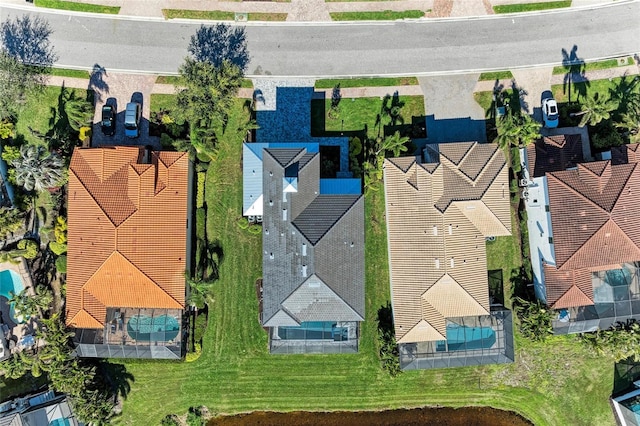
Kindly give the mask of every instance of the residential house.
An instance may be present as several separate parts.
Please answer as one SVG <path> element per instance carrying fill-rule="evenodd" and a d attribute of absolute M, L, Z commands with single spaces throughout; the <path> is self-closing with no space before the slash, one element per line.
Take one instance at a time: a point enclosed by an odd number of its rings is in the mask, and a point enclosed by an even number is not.
<path fill-rule="evenodd" d="M 5 426 L 82 426 L 84 423 L 78 421 L 73 412 L 71 405 L 67 396 L 63 394 L 58 396 L 52 391 L 46 391 L 7 401 L 0 404 L 0 425 Z"/>
<path fill-rule="evenodd" d="M 638 277 L 640 265 L 640 227 L 637 220 L 638 205 L 640 205 L 640 151 L 637 144 L 612 148 L 607 160 L 568 165 L 569 169 L 547 171 L 539 182 L 534 182 L 528 187 L 527 207 L 529 218 L 530 245 L 533 259 L 535 253 L 539 258 L 534 264 L 536 295 L 550 307 L 559 311 L 553 326 L 556 333 L 575 333 L 607 328 L 617 321 L 640 318 L 640 283 Z M 546 210 L 544 217 L 535 213 L 535 207 Z M 532 200 L 532 185 L 536 186 L 536 199 Z M 541 241 L 537 235 L 545 235 Z"/>
<path fill-rule="evenodd" d="M 358 351 L 359 325 L 364 319 L 364 202 L 359 185 L 342 184 L 322 183 L 320 177 L 320 156 L 317 147 L 262 148 L 260 166 L 254 172 L 262 174 L 263 273 L 261 323 L 268 330 L 270 353 L 352 353 Z"/>
<path fill-rule="evenodd" d="M 496 145 L 467 142 L 427 145 L 423 157 L 386 158 L 384 165 L 385 199 L 393 315 L 396 339 L 399 345 L 401 367 L 407 370 L 512 362 L 514 357 L 511 312 L 504 308 L 497 292 L 490 294 L 487 266 L 486 244 L 497 237 L 511 235 L 510 200 L 508 170 L 503 154 Z"/>
<path fill-rule="evenodd" d="M 183 337 L 183 311 L 185 307 L 185 272 L 189 264 L 190 207 L 190 163 L 186 153 L 149 151 L 141 147 L 117 146 L 101 148 L 75 148 L 72 158 L 69 173 L 68 208 L 68 258 L 66 320 L 67 326 L 74 328 L 78 355 L 84 357 L 115 357 L 179 359 L 182 355 Z"/>

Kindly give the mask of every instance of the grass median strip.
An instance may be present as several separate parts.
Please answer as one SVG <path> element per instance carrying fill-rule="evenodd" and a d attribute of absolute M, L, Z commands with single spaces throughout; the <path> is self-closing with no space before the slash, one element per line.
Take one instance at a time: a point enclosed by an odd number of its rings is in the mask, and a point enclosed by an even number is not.
<path fill-rule="evenodd" d="M 562 1 L 541 2 L 535 3 L 513 4 L 501 5 L 493 6 L 494 12 L 498 14 L 511 13 L 516 13 L 536 11 L 549 9 L 553 9 L 571 7 L 572 1 L 570 0 L 560 0 Z"/>
<path fill-rule="evenodd" d="M 120 6 L 107 6 L 84 3 L 71 2 L 60 0 L 35 0 L 35 5 L 38 7 L 65 10 L 96 13 L 113 14 L 118 14 L 120 10 Z"/>
<path fill-rule="evenodd" d="M 632 57 L 624 57 L 626 58 L 612 59 L 604 60 L 600 61 L 574 65 L 577 69 L 577 66 L 584 67 L 584 71 L 590 71 L 615 68 L 626 66 L 633 65 L 634 61 Z M 565 74 L 570 70 L 571 66 L 557 66 L 553 68 L 553 75 Z"/>
<path fill-rule="evenodd" d="M 178 18 L 183 19 L 198 19 L 205 20 L 232 21 L 236 20 L 236 13 L 234 12 L 218 10 L 195 10 L 173 9 L 162 9 L 165 19 L 174 19 Z M 247 20 L 252 21 L 285 21 L 287 17 L 287 13 L 247 13 Z"/>
<path fill-rule="evenodd" d="M 333 21 L 347 21 L 370 20 L 385 20 L 412 19 L 420 18 L 424 17 L 425 13 L 426 12 L 418 10 L 396 11 L 387 10 L 385 11 L 374 11 L 352 12 L 339 12 L 329 13 Z"/>
<path fill-rule="evenodd" d="M 89 79 L 90 75 L 89 71 L 83 70 L 68 69 L 60 68 L 52 68 L 50 74 L 50 75 L 55 76 L 63 77 L 76 78 Z"/>
<path fill-rule="evenodd" d="M 479 77 L 479 81 L 485 81 L 489 80 L 491 81 L 495 80 L 508 79 L 512 79 L 513 77 L 511 71 L 506 70 L 504 71 L 499 71 L 485 72 L 481 73 Z"/>
<path fill-rule="evenodd" d="M 332 88 L 339 84 L 341 88 L 366 87 L 378 87 L 399 86 L 418 85 L 419 83 L 417 77 L 400 77 L 380 78 L 375 77 L 371 78 L 338 79 L 323 79 L 315 81 L 315 88 L 322 89 Z"/>
<path fill-rule="evenodd" d="M 159 84 L 165 84 L 180 85 L 180 77 L 176 75 L 159 75 L 154 83 Z M 246 78 L 241 81 L 241 88 L 253 88 L 253 83 L 251 79 Z"/>

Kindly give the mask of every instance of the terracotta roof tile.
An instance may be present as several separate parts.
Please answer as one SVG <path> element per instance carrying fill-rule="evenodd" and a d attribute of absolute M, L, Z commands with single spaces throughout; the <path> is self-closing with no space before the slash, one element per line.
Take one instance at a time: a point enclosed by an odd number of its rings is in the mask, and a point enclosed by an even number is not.
<path fill-rule="evenodd" d="M 188 158 L 185 153 L 167 152 L 154 152 L 151 156 L 151 164 L 141 164 L 143 151 L 140 147 L 118 147 L 109 148 L 75 149 L 71 162 L 69 184 L 68 229 L 67 317 L 69 325 L 92 328 L 97 326 L 88 316 L 103 323 L 107 307 L 133 307 L 180 308 L 184 306 L 185 288 L 188 173 Z"/>
<path fill-rule="evenodd" d="M 584 161 L 581 138 L 580 135 L 559 135 L 541 138 L 527 147 L 527 153 L 529 173 L 531 177 L 537 177 L 544 176 L 546 172 L 562 171 L 576 166 L 576 164 Z"/>
<path fill-rule="evenodd" d="M 580 164 L 578 169 L 547 174 L 547 180 L 556 266 L 545 265 L 544 269 L 548 303 L 552 306 L 560 301 L 558 306 L 584 306 L 585 299 L 576 290 L 568 291 L 576 285 L 586 297 L 592 299 L 591 271 L 606 269 L 613 265 L 627 262 L 640 261 L 640 225 L 637 219 L 637 207 L 640 203 L 640 167 L 637 163 L 617 164 L 614 160 Z M 619 153 L 625 149 L 618 148 Z M 632 147 L 630 152 L 636 152 Z"/>

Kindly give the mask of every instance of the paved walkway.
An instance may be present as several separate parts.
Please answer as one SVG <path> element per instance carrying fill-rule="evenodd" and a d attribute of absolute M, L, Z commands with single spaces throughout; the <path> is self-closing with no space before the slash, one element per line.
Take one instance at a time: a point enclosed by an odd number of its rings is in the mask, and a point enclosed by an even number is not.
<path fill-rule="evenodd" d="M 494 13 L 492 7 L 496 5 L 553 1 L 554 0 L 415 0 L 349 1 L 299 0 L 292 0 L 288 2 L 268 1 L 201 0 L 191 0 L 187 2 L 183 0 L 65 0 L 72 2 L 77 2 L 120 7 L 119 15 L 128 16 L 153 17 L 163 17 L 162 9 L 177 9 L 223 11 L 242 13 L 287 13 L 287 21 L 295 21 L 302 22 L 309 21 L 326 22 L 331 21 L 330 13 L 337 12 L 351 12 L 384 11 L 389 10 L 396 11 L 419 10 L 424 12 L 426 18 L 460 17 L 489 15 Z M 571 7 L 584 7 L 612 2 L 616 0 L 573 0 Z M 31 3 L 27 3 L 23 0 L 3 0 L 3 3 L 17 4 L 23 7 L 36 7 Z"/>

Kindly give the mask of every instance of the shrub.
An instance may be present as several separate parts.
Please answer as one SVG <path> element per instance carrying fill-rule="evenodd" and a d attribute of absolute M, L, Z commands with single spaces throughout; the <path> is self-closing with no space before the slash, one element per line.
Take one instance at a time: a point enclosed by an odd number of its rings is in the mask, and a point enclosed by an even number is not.
<path fill-rule="evenodd" d="M 191 362 L 195 361 L 201 356 L 202 352 L 201 344 L 199 343 L 195 343 L 195 350 L 192 352 L 188 352 L 185 356 L 185 362 Z"/>
<path fill-rule="evenodd" d="M 13 136 L 14 132 L 14 124 L 11 122 L 6 120 L 2 120 L 1 122 L 0 120 L 0 139 L 7 139 Z"/>
<path fill-rule="evenodd" d="M 211 161 L 211 158 L 207 153 L 203 152 L 198 152 L 196 156 L 199 162 L 207 163 Z"/>
<path fill-rule="evenodd" d="M 524 337 L 528 338 L 535 341 L 544 341 L 549 336 L 553 334 L 552 321 L 554 316 L 554 312 L 546 307 L 539 301 L 531 302 L 516 296 L 514 303 L 514 310 L 520 320 L 520 329 Z"/>
<path fill-rule="evenodd" d="M 173 149 L 174 147 L 173 143 L 174 143 L 173 139 L 166 133 L 161 133 L 160 138 L 160 142 L 162 147 L 164 148 L 168 148 Z"/>
<path fill-rule="evenodd" d="M 39 248 L 37 243 L 33 240 L 29 239 L 24 239 L 19 241 L 17 245 L 18 249 L 22 251 L 21 255 L 26 259 L 32 259 L 36 257 L 38 253 Z"/>
<path fill-rule="evenodd" d="M 206 173 L 204 172 L 197 172 L 197 182 L 196 205 L 197 208 L 202 208 L 204 204 L 205 195 Z"/>
<path fill-rule="evenodd" d="M 67 252 L 67 244 L 63 243 L 60 243 L 56 241 L 53 241 L 49 243 L 49 248 L 52 252 L 58 256 L 59 256 Z"/>
<path fill-rule="evenodd" d="M 15 160 L 16 160 L 21 157 L 20 156 L 20 151 L 19 147 L 10 146 L 8 145 L 4 145 L 3 147 L 1 156 L 3 160 L 9 164 L 10 164 Z"/>
<path fill-rule="evenodd" d="M 84 126 L 79 129 L 78 139 L 83 142 L 91 137 L 92 133 L 92 131 L 91 127 L 85 126 Z"/>
<path fill-rule="evenodd" d="M 260 225 L 256 224 L 251 224 L 248 228 L 249 233 L 256 235 L 257 235 L 261 234 L 262 230 L 262 228 Z"/>
<path fill-rule="evenodd" d="M 200 208 L 196 209 L 196 235 L 201 238 L 204 238 L 206 234 L 206 210 L 203 208 Z"/>
<path fill-rule="evenodd" d="M 362 143 L 359 137 L 353 137 L 350 141 L 349 147 L 350 155 L 354 155 L 355 156 L 359 155 L 362 151 Z"/>
<path fill-rule="evenodd" d="M 186 422 L 188 426 L 205 426 L 205 420 L 202 413 L 201 408 L 191 407 L 187 413 Z"/>
<path fill-rule="evenodd" d="M 640 324 L 633 319 L 624 322 L 618 322 L 606 330 L 599 330 L 594 333 L 585 333 L 581 335 L 583 341 L 595 351 L 599 355 L 604 355 L 613 359 L 615 363 L 630 358 L 635 362 L 640 362 Z"/>
<path fill-rule="evenodd" d="M 67 243 L 67 227 L 68 229 L 66 218 L 63 216 L 58 216 L 56 219 L 56 223 L 54 229 L 54 233 L 56 242 L 63 244 Z"/>
<path fill-rule="evenodd" d="M 63 274 L 67 272 L 67 259 L 66 255 L 61 255 L 56 259 L 55 263 L 55 267 L 57 272 Z"/>
<path fill-rule="evenodd" d="M 242 217 L 238 219 L 237 223 L 239 228 L 244 230 L 248 228 L 250 224 L 249 223 L 247 218 L 246 217 Z"/>
<path fill-rule="evenodd" d="M 178 418 L 175 414 L 169 414 L 162 419 L 160 425 L 163 426 L 180 426 L 180 422 Z"/>
<path fill-rule="evenodd" d="M 207 315 L 203 312 L 199 312 L 195 319 L 194 332 L 194 340 L 199 343 L 203 338 L 207 328 Z"/>

